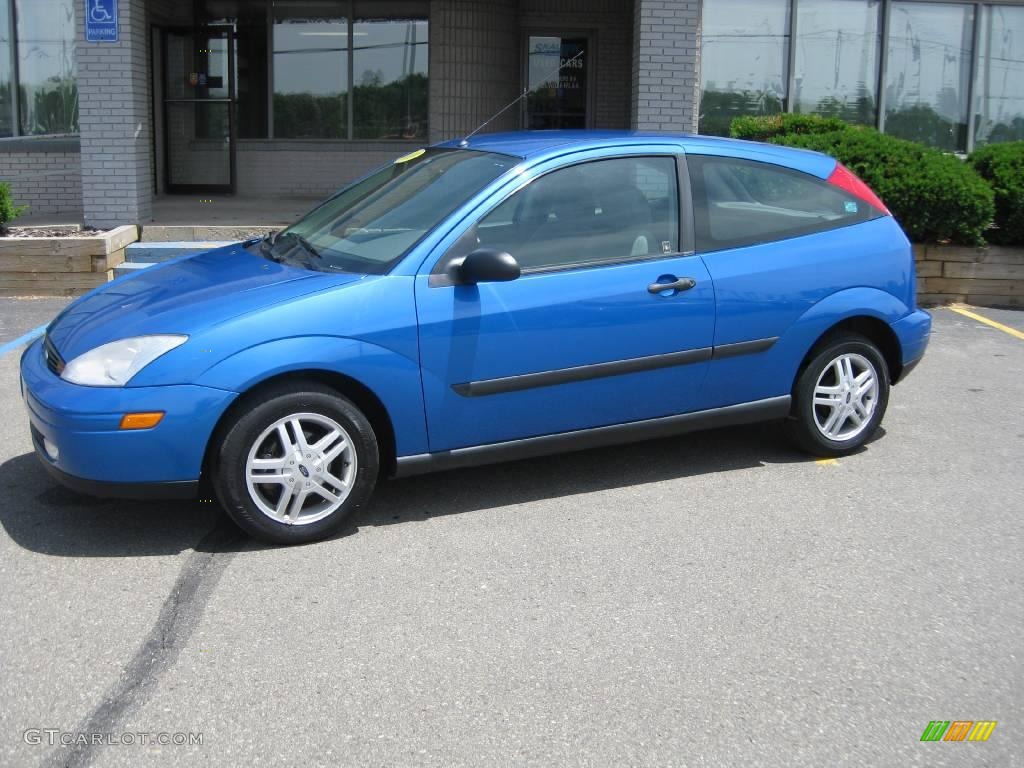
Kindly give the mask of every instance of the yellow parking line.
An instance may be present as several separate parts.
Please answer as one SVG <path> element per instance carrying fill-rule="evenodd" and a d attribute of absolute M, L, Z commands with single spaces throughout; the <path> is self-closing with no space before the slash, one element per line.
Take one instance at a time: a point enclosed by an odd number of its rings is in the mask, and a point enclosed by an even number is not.
<path fill-rule="evenodd" d="M 948 305 L 950 310 L 1004 332 L 1020 340 L 1024 340 L 1024 333 L 1018 330 L 973 312 L 960 305 Z"/>
<path fill-rule="evenodd" d="M 815 463 L 821 466 L 835 466 L 839 464 L 838 460 L 834 458 L 824 458 L 816 460 L 815 459 Z"/>

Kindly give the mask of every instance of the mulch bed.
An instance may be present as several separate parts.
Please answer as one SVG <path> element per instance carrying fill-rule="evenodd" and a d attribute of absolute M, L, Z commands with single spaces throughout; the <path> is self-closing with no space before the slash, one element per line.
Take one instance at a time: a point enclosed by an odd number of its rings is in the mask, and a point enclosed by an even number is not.
<path fill-rule="evenodd" d="M 50 238 L 91 236 L 108 231 L 88 226 L 74 225 L 60 225 L 62 226 L 44 227 L 18 226 L 6 228 L 0 228 L 0 236 L 19 238 L 39 237 Z"/>

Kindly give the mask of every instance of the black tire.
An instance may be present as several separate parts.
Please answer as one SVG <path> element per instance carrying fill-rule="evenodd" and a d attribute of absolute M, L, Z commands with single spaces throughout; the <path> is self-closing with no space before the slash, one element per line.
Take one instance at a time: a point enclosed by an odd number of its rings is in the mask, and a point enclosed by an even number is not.
<path fill-rule="evenodd" d="M 877 346 L 867 338 L 858 334 L 846 333 L 830 337 L 822 342 L 810 361 L 799 375 L 794 386 L 792 417 L 787 423 L 791 437 L 800 448 L 814 456 L 835 457 L 847 455 L 858 450 L 874 435 L 881 423 L 887 407 L 890 388 L 890 377 L 886 361 Z M 820 378 L 824 375 L 823 382 L 841 384 L 835 380 L 835 371 L 825 372 L 843 355 L 853 355 L 867 361 L 873 369 L 877 388 L 873 410 L 861 429 L 847 438 L 832 439 L 817 425 L 820 418 L 828 426 L 827 415 L 832 412 L 829 406 L 814 405 L 814 394 Z M 851 432 L 860 426 L 844 420 L 840 425 L 849 424 Z M 848 395 L 836 395 L 849 401 Z"/>
<path fill-rule="evenodd" d="M 375 486 L 379 469 L 379 453 L 377 440 L 370 422 L 353 403 L 328 387 L 312 382 L 292 382 L 287 385 L 270 388 L 248 399 L 236 411 L 236 418 L 220 434 L 220 445 L 215 447 L 212 483 L 219 500 L 235 523 L 252 537 L 274 544 L 299 544 L 323 539 L 338 531 L 348 517 L 367 502 Z M 356 454 L 349 492 L 339 507 L 321 519 L 301 524 L 274 519 L 260 508 L 249 489 L 246 477 L 246 463 L 254 444 L 264 432 L 278 421 L 294 414 L 311 414 L 329 419 L 344 429 Z M 330 504 L 311 494 L 305 503 Z M 345 453 L 340 460 L 347 468 L 351 462 L 351 454 Z M 273 493 L 271 484 L 256 486 Z M 310 478 L 303 463 L 303 476 Z M 286 433 L 292 434 L 291 427 L 286 426 Z"/>

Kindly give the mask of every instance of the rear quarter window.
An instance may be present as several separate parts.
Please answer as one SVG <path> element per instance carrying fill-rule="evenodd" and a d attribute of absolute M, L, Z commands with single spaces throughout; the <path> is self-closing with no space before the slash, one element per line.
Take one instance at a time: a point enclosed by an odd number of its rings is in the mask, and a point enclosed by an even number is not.
<path fill-rule="evenodd" d="M 875 218 L 882 215 L 865 202 L 820 178 L 772 164 L 727 157 L 688 155 L 687 162 L 692 185 L 697 250 L 704 252 L 774 241 L 847 226 Z"/>

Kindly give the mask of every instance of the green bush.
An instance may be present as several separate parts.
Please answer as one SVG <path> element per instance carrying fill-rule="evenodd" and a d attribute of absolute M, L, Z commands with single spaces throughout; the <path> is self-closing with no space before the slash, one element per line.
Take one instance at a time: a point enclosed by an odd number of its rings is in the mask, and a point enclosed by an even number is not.
<path fill-rule="evenodd" d="M 775 95 L 760 91 L 717 91 L 713 89 L 704 89 L 701 94 L 699 128 L 700 134 L 719 136 L 729 136 L 731 123 L 737 116 L 746 114 L 771 115 L 783 112 L 784 106 L 783 101 Z"/>
<path fill-rule="evenodd" d="M 1024 140 L 1010 143 L 988 145 L 978 149 L 970 155 L 968 161 L 973 167 L 992 187 L 995 197 L 995 222 L 997 227 L 986 234 L 992 242 L 1003 244 L 1024 245 Z"/>
<path fill-rule="evenodd" d="M 871 187 L 887 205 L 910 239 L 916 242 L 953 242 L 971 245 L 984 244 L 983 233 L 992 221 L 995 212 L 993 191 L 986 182 L 973 168 L 956 157 L 922 145 L 881 134 L 871 129 L 846 129 L 826 133 L 774 136 L 772 143 L 815 150 L 835 157 Z"/>
<path fill-rule="evenodd" d="M 24 205 L 18 206 L 14 205 L 11 195 L 9 184 L 5 182 L 0 182 L 0 234 L 6 229 L 6 226 L 26 210 L 28 206 Z"/>
<path fill-rule="evenodd" d="M 844 130 L 858 130 L 838 118 L 788 113 L 781 114 L 752 116 L 743 116 L 733 119 L 730 125 L 730 137 L 754 141 L 768 141 L 774 137 L 786 135 L 799 135 L 829 133 Z"/>

